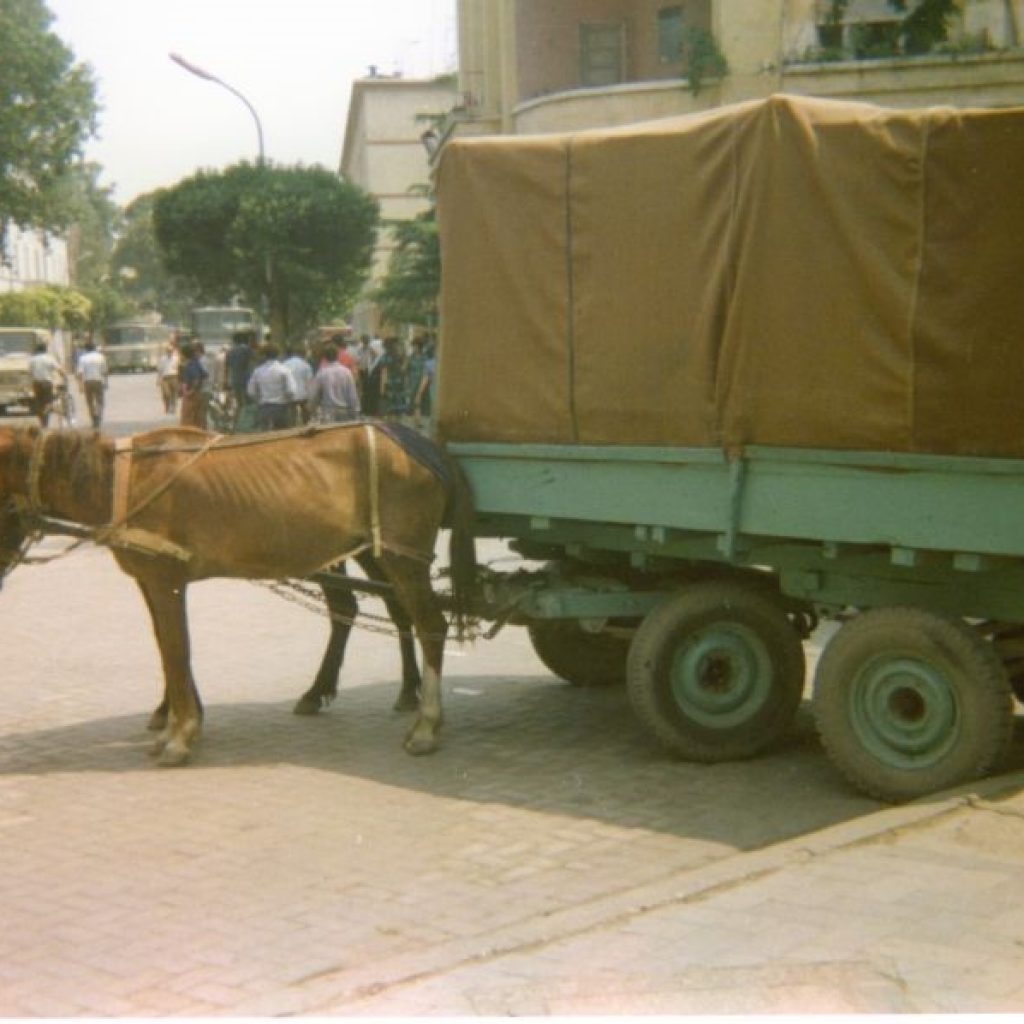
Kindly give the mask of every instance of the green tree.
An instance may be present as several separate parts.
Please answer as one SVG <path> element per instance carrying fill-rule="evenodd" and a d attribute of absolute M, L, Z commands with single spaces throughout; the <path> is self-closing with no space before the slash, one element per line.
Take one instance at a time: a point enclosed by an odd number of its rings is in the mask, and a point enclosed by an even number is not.
<path fill-rule="evenodd" d="M 199 298 L 194 289 L 164 266 L 154 229 L 154 210 L 157 193 L 149 193 L 137 197 L 124 211 L 123 228 L 115 245 L 111 261 L 111 279 L 118 282 L 119 289 L 142 310 L 157 312 L 168 322 L 183 324 L 187 322 L 190 309 L 199 304 Z"/>
<path fill-rule="evenodd" d="M 74 331 L 88 329 L 92 315 L 92 304 L 87 296 L 76 289 L 48 285 L 0 295 L 0 324 L 11 326 L 45 327 L 50 329 L 63 328 Z"/>
<path fill-rule="evenodd" d="M 376 202 L 362 190 L 324 168 L 257 166 L 241 162 L 221 172 L 202 172 L 155 196 L 154 228 L 165 268 L 191 285 L 203 299 L 219 303 L 237 295 L 256 307 L 268 309 L 271 334 L 281 340 L 298 336 L 319 321 L 330 319 L 350 307 L 370 266 L 379 214 Z"/>
<path fill-rule="evenodd" d="M 69 235 L 69 258 L 72 263 L 73 282 L 81 288 L 90 288 L 109 282 L 111 277 L 111 259 L 115 238 L 121 229 L 123 214 L 120 207 L 112 198 L 112 189 L 100 185 L 98 180 L 103 168 L 94 163 L 79 163 L 68 173 L 60 186 L 71 220 Z"/>
<path fill-rule="evenodd" d="M 0 243 L 4 242 L 9 224 L 52 230 L 66 227 L 73 217 L 63 183 L 87 139 L 95 131 L 97 110 L 94 82 L 89 68 L 75 61 L 73 53 L 50 29 L 53 17 L 42 0 L 0 0 Z"/>
<path fill-rule="evenodd" d="M 438 320 L 438 302 L 441 274 L 441 256 L 435 206 L 428 208 L 411 220 L 389 222 L 387 226 L 392 230 L 395 244 L 386 275 L 372 296 L 387 320 L 395 324 L 407 323 L 434 327 Z"/>
<path fill-rule="evenodd" d="M 947 39 L 950 19 L 958 10 L 957 0 L 918 0 L 908 13 L 906 0 L 889 0 L 890 7 L 904 14 L 900 27 L 903 48 L 907 53 L 916 54 L 926 53 Z"/>

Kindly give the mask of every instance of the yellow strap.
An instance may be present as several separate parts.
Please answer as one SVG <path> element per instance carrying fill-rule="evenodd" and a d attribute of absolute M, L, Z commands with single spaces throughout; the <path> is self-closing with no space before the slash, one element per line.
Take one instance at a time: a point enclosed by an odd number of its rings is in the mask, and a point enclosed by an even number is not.
<path fill-rule="evenodd" d="M 126 523 L 128 518 L 128 504 L 134 437 L 116 438 L 115 445 L 114 475 L 111 523 Z"/>
<path fill-rule="evenodd" d="M 366 423 L 365 428 L 368 437 L 370 480 L 370 522 L 373 558 L 379 558 L 382 551 L 381 527 L 379 509 L 379 468 L 375 433 L 372 425 Z"/>
<path fill-rule="evenodd" d="M 45 455 L 45 445 L 48 434 L 44 431 L 40 431 L 31 450 L 28 478 L 28 509 L 31 514 L 40 514 L 42 510 L 41 487 L 41 477 Z"/>

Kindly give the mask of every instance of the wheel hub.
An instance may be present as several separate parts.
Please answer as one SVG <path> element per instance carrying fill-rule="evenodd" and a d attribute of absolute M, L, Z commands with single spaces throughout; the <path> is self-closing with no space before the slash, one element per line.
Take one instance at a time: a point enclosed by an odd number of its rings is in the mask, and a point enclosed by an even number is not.
<path fill-rule="evenodd" d="M 955 743 L 960 723 L 959 710 L 954 691 L 941 671 L 924 661 L 912 658 L 879 659 L 863 668 L 851 692 L 851 721 L 857 736 L 873 755 L 891 766 L 903 768 L 932 764 L 941 759 Z"/>
<path fill-rule="evenodd" d="M 714 728 L 729 728 L 746 720 L 762 706 L 770 694 L 772 677 L 772 663 L 765 645 L 755 632 L 739 624 L 715 624 L 696 634 L 675 652 L 670 671 L 671 690 L 675 700 L 685 715 L 702 725 Z"/>

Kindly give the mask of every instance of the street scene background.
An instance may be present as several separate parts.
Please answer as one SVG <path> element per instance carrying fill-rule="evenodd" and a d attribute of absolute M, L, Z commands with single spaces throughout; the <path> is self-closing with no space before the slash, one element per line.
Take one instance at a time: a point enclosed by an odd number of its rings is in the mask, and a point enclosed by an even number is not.
<path fill-rule="evenodd" d="M 353 634 L 336 704 L 315 718 L 294 717 L 291 706 L 312 681 L 328 634 L 325 618 L 254 583 L 218 579 L 190 589 L 194 670 L 206 709 L 204 736 L 188 768 L 162 771 L 150 759 L 146 719 L 161 697 L 161 670 L 143 601 L 106 551 L 86 546 L 53 561 L 18 568 L 0 592 L 0 838 L 0 1013 L 10 1016 L 280 1014 L 479 1014 L 1018 1010 L 1024 1007 L 1024 798 L 1024 752 L 1020 734 L 1008 773 L 967 794 L 947 794 L 895 811 L 855 793 L 824 758 L 805 708 L 781 749 L 747 762 L 709 766 L 673 761 L 635 723 L 623 688 L 584 689 L 556 680 L 537 660 L 521 628 L 447 650 L 442 747 L 432 758 L 412 759 L 400 747 L 409 718 L 390 709 L 398 691 L 399 661 L 395 638 L 359 629 Z M 162 412 L 152 374 L 112 378 L 105 430 L 120 435 L 174 421 Z M 482 561 L 509 557 L 497 542 L 481 545 Z M 68 542 L 51 538 L 34 553 L 57 556 Z M 363 609 L 382 615 L 380 602 L 361 597 Z"/>

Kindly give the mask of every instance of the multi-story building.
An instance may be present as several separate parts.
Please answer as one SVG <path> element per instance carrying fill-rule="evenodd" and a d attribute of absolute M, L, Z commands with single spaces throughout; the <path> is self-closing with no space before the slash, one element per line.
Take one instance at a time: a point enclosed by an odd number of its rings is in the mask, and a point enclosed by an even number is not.
<path fill-rule="evenodd" d="M 429 183 L 428 153 L 423 143 L 423 135 L 455 105 L 458 89 L 453 76 L 425 79 L 371 76 L 353 83 L 339 172 L 348 180 L 362 187 L 379 201 L 383 222 L 411 219 L 427 207 L 429 201 L 420 187 Z M 380 328 L 379 313 L 369 296 L 385 274 L 394 248 L 393 233 L 385 227 L 380 233 L 374 255 L 373 268 L 362 299 L 354 310 L 353 325 L 356 333 L 376 333 Z"/>
<path fill-rule="evenodd" d="M 20 291 L 27 288 L 50 284 L 67 286 L 70 282 L 68 248 L 65 240 L 40 231 L 21 229 L 12 224 L 8 226 L 5 249 L 0 255 L 0 292 Z"/>
<path fill-rule="evenodd" d="M 460 106 L 450 126 L 460 134 L 548 132 L 609 125 L 690 112 L 779 92 L 867 100 L 895 106 L 994 106 L 1024 104 L 1024 0 L 960 0 L 943 38 L 915 38 L 907 34 L 906 15 L 888 0 L 557 0 L 458 0 L 460 63 Z"/>

